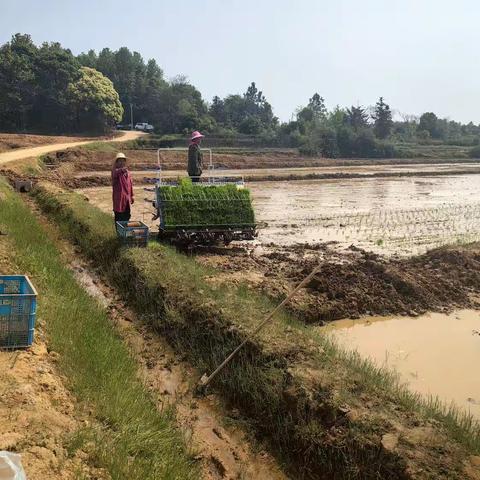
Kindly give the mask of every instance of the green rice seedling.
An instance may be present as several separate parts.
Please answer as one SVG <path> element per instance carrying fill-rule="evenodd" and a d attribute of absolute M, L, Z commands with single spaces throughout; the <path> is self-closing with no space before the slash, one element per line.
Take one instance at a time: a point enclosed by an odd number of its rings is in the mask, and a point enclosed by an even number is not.
<path fill-rule="evenodd" d="M 249 190 L 245 189 L 238 189 L 236 185 L 195 185 L 188 179 L 182 179 L 178 186 L 160 186 L 157 190 L 157 200 L 160 207 L 163 228 L 168 229 L 181 227 L 186 228 L 204 228 L 250 226 L 255 223 L 254 213 Z"/>

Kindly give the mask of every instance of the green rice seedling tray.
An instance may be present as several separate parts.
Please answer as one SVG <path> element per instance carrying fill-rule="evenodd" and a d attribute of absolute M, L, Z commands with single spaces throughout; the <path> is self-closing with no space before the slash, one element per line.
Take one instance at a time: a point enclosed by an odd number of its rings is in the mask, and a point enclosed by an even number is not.
<path fill-rule="evenodd" d="M 194 184 L 188 178 L 174 186 L 160 185 L 156 187 L 157 206 L 160 216 L 160 226 L 163 231 L 180 230 L 219 230 L 235 228 L 246 228 L 255 226 L 255 218 L 249 190 L 244 188 L 238 188 L 236 184 L 219 185 L 201 184 Z"/>

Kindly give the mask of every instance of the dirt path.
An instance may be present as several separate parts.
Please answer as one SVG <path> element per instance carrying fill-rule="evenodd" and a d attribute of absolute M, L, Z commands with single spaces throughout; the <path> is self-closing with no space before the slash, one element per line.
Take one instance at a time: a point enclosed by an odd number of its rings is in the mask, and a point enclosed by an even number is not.
<path fill-rule="evenodd" d="M 65 149 L 85 145 L 93 142 L 93 140 L 89 140 L 85 141 L 64 143 L 58 143 L 29 148 L 22 148 L 11 151 L 0 153 L 0 165 L 2 165 L 14 161 L 37 156 L 47 153 L 54 152 Z M 122 142 L 136 139 L 143 135 L 143 132 L 131 131 L 126 131 L 121 135 L 109 140 L 101 140 L 99 141 Z"/>
<path fill-rule="evenodd" d="M 243 479 L 287 480 L 287 476 L 281 470 L 272 456 L 264 450 L 261 445 L 251 441 L 241 426 L 241 419 L 237 411 L 228 409 L 216 395 L 211 394 L 204 398 L 195 398 L 192 393 L 195 384 L 193 380 L 199 377 L 199 373 L 181 359 L 164 340 L 153 332 L 151 327 L 142 323 L 121 299 L 117 297 L 114 290 L 103 282 L 87 263 L 79 259 L 78 255 L 70 265 L 77 279 L 88 292 L 109 310 L 112 321 L 131 350 L 139 365 L 139 374 L 161 410 L 172 403 L 175 407 L 177 421 L 192 443 L 192 447 L 197 453 L 196 457 L 202 465 L 203 477 L 207 480 L 226 479 L 230 480 Z"/>

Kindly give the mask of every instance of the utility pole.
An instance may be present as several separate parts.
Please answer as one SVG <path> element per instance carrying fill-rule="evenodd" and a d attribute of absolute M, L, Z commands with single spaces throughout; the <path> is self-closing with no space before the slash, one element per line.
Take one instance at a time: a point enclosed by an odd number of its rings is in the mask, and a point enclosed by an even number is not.
<path fill-rule="evenodd" d="M 130 109 L 131 123 L 130 121 L 131 125 L 131 129 L 132 131 L 134 127 L 133 126 L 133 105 L 134 104 L 130 103 Z"/>

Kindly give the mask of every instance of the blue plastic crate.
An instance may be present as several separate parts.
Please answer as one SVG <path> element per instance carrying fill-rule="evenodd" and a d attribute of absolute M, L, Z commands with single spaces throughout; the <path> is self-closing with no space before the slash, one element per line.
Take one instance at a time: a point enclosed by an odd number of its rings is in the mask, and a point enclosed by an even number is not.
<path fill-rule="evenodd" d="M 148 244 L 149 229 L 147 225 L 140 221 L 117 221 L 116 226 L 117 234 L 122 243 L 128 246 L 144 247 Z"/>
<path fill-rule="evenodd" d="M 14 348 L 29 347 L 33 342 L 36 314 L 36 307 L 37 293 L 27 276 L 19 275 L 9 275 L 11 276 L 0 275 L 0 348 Z"/>

